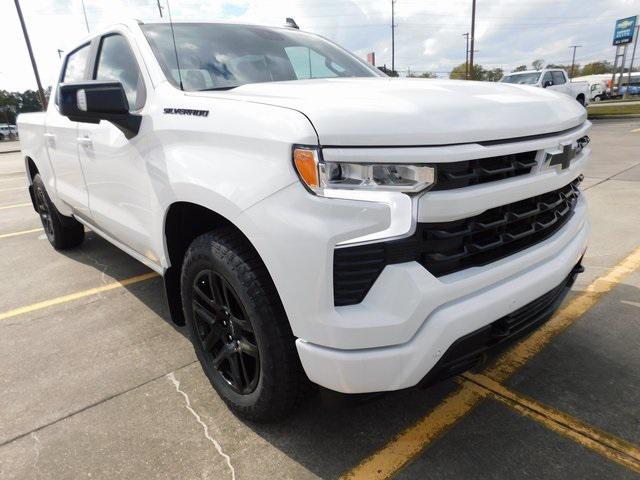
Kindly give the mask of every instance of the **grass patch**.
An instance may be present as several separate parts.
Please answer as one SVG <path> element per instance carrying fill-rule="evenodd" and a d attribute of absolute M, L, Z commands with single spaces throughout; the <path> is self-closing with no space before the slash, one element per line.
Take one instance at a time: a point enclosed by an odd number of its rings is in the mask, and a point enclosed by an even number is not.
<path fill-rule="evenodd" d="M 588 109 L 589 116 L 600 116 L 619 115 L 640 114 L 640 104 L 624 105 L 626 104 L 617 104 L 615 105 L 607 105 L 599 106 L 595 107 L 590 105 Z"/>

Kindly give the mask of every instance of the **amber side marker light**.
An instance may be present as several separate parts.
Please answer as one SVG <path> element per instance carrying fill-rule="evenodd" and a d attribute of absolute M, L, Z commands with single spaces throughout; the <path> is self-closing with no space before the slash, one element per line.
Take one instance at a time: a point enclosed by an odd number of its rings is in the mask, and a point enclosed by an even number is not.
<path fill-rule="evenodd" d="M 307 186 L 311 188 L 319 188 L 319 180 L 316 156 L 316 152 L 313 150 L 296 148 L 293 153 L 294 164 L 298 173 Z"/>

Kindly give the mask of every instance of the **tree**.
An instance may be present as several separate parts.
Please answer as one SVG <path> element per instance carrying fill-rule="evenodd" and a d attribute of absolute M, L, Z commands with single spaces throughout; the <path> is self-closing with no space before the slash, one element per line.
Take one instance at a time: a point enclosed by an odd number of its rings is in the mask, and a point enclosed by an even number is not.
<path fill-rule="evenodd" d="M 543 68 L 544 64 L 544 59 L 537 59 L 532 62 L 532 68 L 535 70 L 539 70 Z"/>
<path fill-rule="evenodd" d="M 491 81 L 498 81 L 504 75 L 503 69 L 499 68 L 488 70 L 485 69 L 480 65 L 474 63 L 473 70 L 470 75 L 470 80 Z M 465 79 L 465 62 L 452 69 L 449 79 Z"/>
<path fill-rule="evenodd" d="M 503 76 L 504 72 L 502 68 L 494 68 L 496 69 L 486 70 L 484 72 L 484 76 L 483 80 L 487 81 L 496 82 L 500 80 Z"/>
<path fill-rule="evenodd" d="M 528 69 L 527 65 L 521 65 L 517 67 L 511 72 L 519 72 L 526 71 Z"/>
<path fill-rule="evenodd" d="M 431 72 L 426 71 L 422 73 L 418 74 L 414 72 L 409 72 L 407 76 L 410 78 L 437 78 L 437 75 Z"/>
<path fill-rule="evenodd" d="M 451 70 L 449 78 L 452 79 L 465 79 L 466 64 L 462 63 Z M 483 80 L 484 72 L 485 72 L 482 66 L 474 63 L 473 69 L 474 70 L 470 72 L 469 79 L 474 80 Z"/>
<path fill-rule="evenodd" d="M 613 73 L 613 67 L 610 61 L 598 61 L 586 64 L 582 69 L 580 75 L 584 76 L 589 75 Z"/>

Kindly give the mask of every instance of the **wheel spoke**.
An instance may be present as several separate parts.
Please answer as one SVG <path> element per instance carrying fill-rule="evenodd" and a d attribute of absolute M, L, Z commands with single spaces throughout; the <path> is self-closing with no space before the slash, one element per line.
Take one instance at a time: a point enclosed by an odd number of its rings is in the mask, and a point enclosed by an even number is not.
<path fill-rule="evenodd" d="M 215 323 L 217 324 L 212 325 L 210 331 L 206 336 L 203 342 L 203 347 L 206 352 L 210 351 L 220 339 L 223 331 L 223 326 L 219 323 Z"/>
<path fill-rule="evenodd" d="M 231 356 L 234 352 L 233 348 L 229 346 L 225 345 L 218 354 L 212 361 L 212 364 L 215 368 L 219 368 L 222 363 L 223 362 Z"/>
<path fill-rule="evenodd" d="M 230 373 L 232 380 L 235 385 L 239 390 L 243 390 L 243 379 L 241 371 L 239 355 L 236 353 L 229 356 Z"/>
<path fill-rule="evenodd" d="M 196 297 L 203 302 L 208 306 L 212 308 L 216 305 L 215 304 L 214 300 L 209 297 L 203 290 L 200 285 L 196 284 L 194 287 L 194 292 Z"/>
<path fill-rule="evenodd" d="M 239 348 L 241 352 L 249 356 L 256 358 L 258 358 L 258 350 L 257 346 L 249 342 L 246 338 L 242 338 L 239 342 Z"/>
<path fill-rule="evenodd" d="M 243 389 L 250 385 L 251 381 L 247 372 L 243 355 L 239 354 L 237 356 L 239 359 L 243 380 L 243 385 L 244 385 Z"/>
<path fill-rule="evenodd" d="M 225 294 L 223 292 L 224 287 L 223 280 L 219 275 L 209 272 L 209 279 L 215 302 L 220 306 L 227 306 Z"/>
<path fill-rule="evenodd" d="M 231 315 L 230 320 L 234 325 L 238 327 L 242 330 L 248 332 L 253 333 L 253 328 L 249 320 L 242 319 Z"/>
<path fill-rule="evenodd" d="M 212 327 L 216 322 L 215 316 L 202 306 L 195 300 L 194 300 L 192 304 L 194 313 L 208 324 Z"/>

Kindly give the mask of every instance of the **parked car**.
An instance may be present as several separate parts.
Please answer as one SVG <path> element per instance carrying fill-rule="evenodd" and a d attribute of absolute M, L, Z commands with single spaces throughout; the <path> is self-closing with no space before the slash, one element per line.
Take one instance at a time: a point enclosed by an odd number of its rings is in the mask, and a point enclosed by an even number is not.
<path fill-rule="evenodd" d="M 186 327 L 206 376 L 224 401 L 238 414 L 258 421 L 279 418 L 290 412 L 314 383 L 344 393 L 381 392 L 429 384 L 475 366 L 489 354 L 542 325 L 556 309 L 580 271 L 589 229 L 585 199 L 578 188 L 590 154 L 586 111 L 572 99 L 557 92 L 504 83 L 391 78 L 326 39 L 295 29 L 216 23 L 160 23 L 128 22 L 97 31 L 67 51 L 47 113 L 21 114 L 18 121 L 31 198 L 54 249 L 78 248 L 88 228 L 163 276 L 173 322 Z"/>
<path fill-rule="evenodd" d="M 0 124 L 0 141 L 9 139 L 13 139 L 17 138 L 18 132 L 16 127 L 17 126 L 8 124 L 4 123 L 6 124 Z"/>
<path fill-rule="evenodd" d="M 500 81 L 504 83 L 521 84 L 529 85 L 558 91 L 566 94 L 577 100 L 582 106 L 587 106 L 590 98 L 590 88 L 588 82 L 572 82 L 564 70 L 558 69 L 547 68 L 541 70 L 517 72 L 513 72 L 504 76 Z"/>

